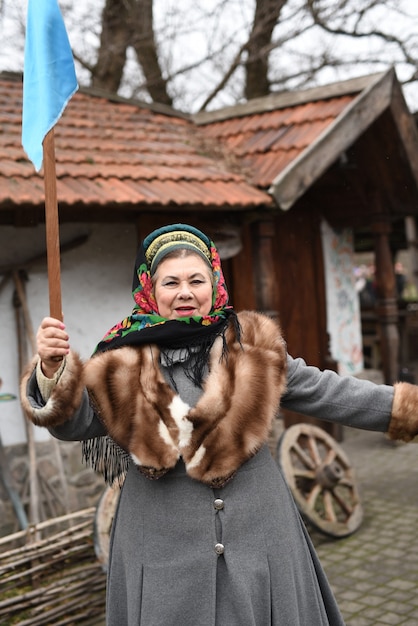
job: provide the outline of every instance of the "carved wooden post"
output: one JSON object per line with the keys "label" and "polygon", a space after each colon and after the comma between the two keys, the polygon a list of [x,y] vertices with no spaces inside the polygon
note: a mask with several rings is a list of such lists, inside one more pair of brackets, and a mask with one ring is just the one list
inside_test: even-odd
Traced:
{"label": "carved wooden post", "polygon": [[389,242],[391,227],[388,214],[384,212],[380,199],[376,194],[372,200],[374,217],[371,226],[374,237],[375,261],[375,271],[377,298],[376,311],[380,341],[382,366],[385,384],[392,384],[397,380],[399,371],[399,346],[398,313],[394,267]]}
{"label": "carved wooden post", "polygon": [[267,221],[258,222],[257,253],[256,266],[257,264],[259,286],[257,296],[257,308],[274,319],[278,320],[278,311],[277,309],[279,296],[278,291],[277,277],[274,268],[275,225],[273,221]]}
{"label": "carved wooden post", "polygon": [[408,246],[408,250],[411,258],[412,276],[413,284],[418,291],[418,238],[416,225],[414,216],[409,216],[405,218],[405,228]]}

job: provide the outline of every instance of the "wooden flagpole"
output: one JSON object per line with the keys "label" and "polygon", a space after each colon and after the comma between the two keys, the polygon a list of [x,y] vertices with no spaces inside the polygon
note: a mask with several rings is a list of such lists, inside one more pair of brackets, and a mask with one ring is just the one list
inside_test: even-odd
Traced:
{"label": "wooden flagpole", "polygon": [[43,144],[44,185],[45,195],[45,215],[47,259],[49,294],[50,316],[63,321],[61,293],[60,256],[59,224],[57,194],[56,175],[54,130],[53,127],[45,136]]}

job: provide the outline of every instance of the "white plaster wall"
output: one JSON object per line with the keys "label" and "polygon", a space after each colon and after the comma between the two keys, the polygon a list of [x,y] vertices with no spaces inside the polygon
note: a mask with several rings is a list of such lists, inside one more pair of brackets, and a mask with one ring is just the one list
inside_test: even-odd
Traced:
{"label": "white plaster wall", "polygon": [[[136,249],[135,226],[118,224],[65,224],[60,227],[61,241],[72,241],[77,235],[89,233],[88,240],[83,245],[61,254],[61,286],[64,320],[70,337],[71,347],[86,359],[109,328],[132,311],[131,286]],[[4,381],[0,393],[11,393],[19,396],[19,381],[16,324],[12,298],[14,289],[13,282],[9,281],[0,293],[0,319],[1,337],[0,360],[0,378]],[[32,258],[45,250],[45,234],[44,227],[18,229],[7,226],[0,226],[0,268],[11,263],[17,263]],[[26,291],[32,324],[35,332],[43,317],[49,314],[48,280],[46,262],[38,261],[30,267]],[[19,401],[0,402],[0,434],[4,445],[10,445],[26,441],[25,426]],[[44,429],[35,428],[36,440],[42,440],[50,436]]]}

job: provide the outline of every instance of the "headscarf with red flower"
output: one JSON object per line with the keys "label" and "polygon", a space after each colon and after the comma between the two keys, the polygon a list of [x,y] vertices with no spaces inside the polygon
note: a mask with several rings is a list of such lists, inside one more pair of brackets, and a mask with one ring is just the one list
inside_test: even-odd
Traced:
{"label": "headscarf with red flower", "polygon": [[[135,304],[132,314],[112,327],[98,345],[94,353],[130,345],[143,345],[149,343],[157,344],[161,349],[190,348],[195,352],[201,348],[206,358],[216,336],[223,334],[231,318],[235,326],[239,338],[239,327],[235,312],[228,304],[228,295],[218,252],[213,241],[198,229],[186,224],[174,224],[157,229],[145,238],[138,250],[133,277],[132,294]],[[172,320],[162,317],[159,313],[156,301],[153,294],[153,284],[152,277],[159,263],[169,253],[182,248],[189,249],[198,254],[208,263],[213,275],[213,285],[212,308],[208,315],[188,317]]]}

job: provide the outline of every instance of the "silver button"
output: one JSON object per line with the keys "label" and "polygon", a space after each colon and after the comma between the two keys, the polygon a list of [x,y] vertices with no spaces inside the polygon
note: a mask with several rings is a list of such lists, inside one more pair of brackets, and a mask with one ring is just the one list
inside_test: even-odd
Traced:
{"label": "silver button", "polygon": [[214,508],[217,510],[222,510],[224,507],[224,501],[221,499],[218,498],[214,500]]}
{"label": "silver button", "polygon": [[224,549],[225,549],[223,544],[219,543],[218,542],[215,546],[215,550],[216,554],[221,555],[224,553]]}

